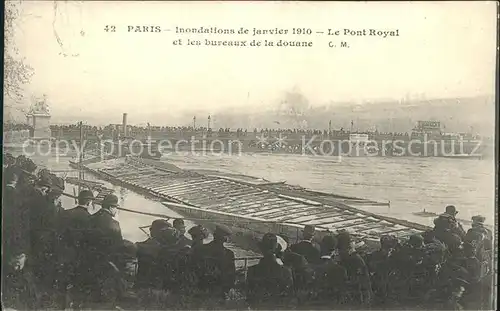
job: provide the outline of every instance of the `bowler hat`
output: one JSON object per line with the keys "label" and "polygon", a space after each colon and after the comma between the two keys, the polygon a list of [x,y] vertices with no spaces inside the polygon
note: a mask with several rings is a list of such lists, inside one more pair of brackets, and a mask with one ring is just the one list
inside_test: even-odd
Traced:
{"label": "bowler hat", "polygon": [[485,221],[485,217],[480,215],[477,215],[472,217],[472,222],[474,223],[478,223],[483,224]]}
{"label": "bowler hat", "polygon": [[94,199],[94,195],[93,195],[92,191],[88,190],[83,190],[79,193],[78,198],[79,199]]}
{"label": "bowler hat", "polygon": [[445,213],[449,214],[453,216],[454,216],[459,213],[458,212],[457,210],[456,212],[456,207],[453,205],[448,205],[447,207],[446,205]]}
{"label": "bowler hat", "polygon": [[118,206],[118,198],[116,195],[112,194],[107,194],[104,198],[101,203],[101,206],[106,207],[114,207]]}
{"label": "bowler hat", "polygon": [[170,223],[167,220],[163,219],[157,219],[153,221],[150,227],[150,229],[151,231],[160,230],[167,228],[171,228],[172,227]]}

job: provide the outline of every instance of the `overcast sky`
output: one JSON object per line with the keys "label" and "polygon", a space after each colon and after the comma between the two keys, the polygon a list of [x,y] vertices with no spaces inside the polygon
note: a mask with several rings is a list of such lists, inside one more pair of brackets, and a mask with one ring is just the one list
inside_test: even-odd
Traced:
{"label": "overcast sky", "polygon": [[[477,96],[494,93],[496,30],[496,7],[494,2],[397,3],[393,2],[369,3],[305,3],[264,3],[164,2],[58,2],[57,9],[51,1],[26,1],[23,5],[23,17],[16,41],[21,53],[36,72],[27,90],[38,95],[47,94],[54,119],[64,115],[100,115],[105,123],[120,122],[122,111],[140,117],[143,123],[149,113],[156,120],[198,108],[214,112],[229,107],[239,108],[249,104],[254,108],[277,102],[284,92],[297,86],[313,105],[325,104],[331,100],[357,100],[373,98],[400,98],[409,93],[425,93],[427,97]],[[325,35],[258,37],[257,40],[296,40],[313,41],[313,48],[251,48],[172,46],[174,39],[189,37],[177,35],[174,31],[157,33],[127,33],[128,25],[156,25],[166,30],[177,27],[262,28],[282,28],[305,27],[317,31],[370,28],[384,30],[399,29],[399,37],[382,38],[366,37],[329,37]],[[250,36],[225,35],[211,38],[223,40],[252,40]],[[350,49],[328,48],[328,41],[349,43]],[[104,32],[105,25],[116,25],[117,33]],[[205,39],[207,35],[190,35],[191,39]]]}

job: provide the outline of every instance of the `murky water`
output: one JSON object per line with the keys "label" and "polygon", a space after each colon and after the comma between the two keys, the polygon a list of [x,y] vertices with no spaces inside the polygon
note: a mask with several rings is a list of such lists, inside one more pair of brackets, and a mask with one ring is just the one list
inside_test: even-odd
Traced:
{"label": "murky water", "polygon": [[[439,213],[443,212],[446,205],[454,204],[460,212],[458,217],[462,219],[470,219],[473,215],[480,214],[487,216],[487,223],[494,224],[495,176],[494,162],[490,160],[480,160],[433,158],[342,158],[340,162],[336,157],[311,157],[296,155],[283,155],[248,154],[238,156],[218,155],[196,156],[179,156],[171,155],[165,160],[182,168],[199,169],[215,169],[233,173],[245,174],[273,181],[285,180],[290,184],[298,185],[315,190],[382,201],[390,200],[391,207],[371,207],[369,211],[430,225],[433,218],[424,218],[412,214],[424,210]],[[179,215],[165,207],[161,203],[144,197],[126,189],[106,183],[107,187],[114,188],[121,200],[121,204],[124,208],[179,217]],[[153,221],[154,217],[125,212],[121,211],[119,217],[124,237],[134,242],[146,239],[146,234],[138,228],[149,225]],[[70,170],[68,163],[69,158],[57,158],[46,156],[35,158],[36,162],[53,170]],[[64,204],[71,206],[75,202],[67,197]],[[92,175],[86,174],[86,179],[92,179]],[[69,176],[76,176],[76,172],[72,171]]]}
{"label": "murky water", "polygon": [[180,156],[170,155],[166,160],[182,168],[211,169],[223,170],[230,173],[239,173],[267,179],[271,181],[286,181],[290,184],[299,185],[310,189],[344,195],[391,202],[390,208],[384,207],[371,207],[369,211],[430,225],[432,218],[424,218],[411,214],[424,210],[442,214],[446,205],[454,204],[460,212],[458,218],[470,220],[473,215],[481,214],[487,217],[490,224],[494,223],[495,189],[495,169],[493,160],[454,159],[440,158],[394,158],[386,157],[344,158],[313,156],[266,154],[247,154],[238,156],[232,155]]}

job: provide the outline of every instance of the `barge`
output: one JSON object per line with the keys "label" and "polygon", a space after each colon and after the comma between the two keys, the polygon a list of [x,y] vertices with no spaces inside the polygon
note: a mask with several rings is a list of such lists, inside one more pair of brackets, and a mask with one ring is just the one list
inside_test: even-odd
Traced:
{"label": "barge", "polygon": [[233,242],[253,250],[257,250],[257,242],[267,231],[288,236],[291,241],[300,239],[304,225],[312,225],[316,227],[318,240],[329,232],[349,231],[357,243],[363,244],[370,249],[379,246],[380,235],[391,234],[403,239],[431,228],[423,225],[363,211],[357,207],[370,205],[379,206],[386,203],[313,191],[283,183],[275,183],[250,177],[240,178],[207,173],[203,174],[187,170],[173,170],[162,162],[129,157],[126,158],[87,164],[83,168],[112,183],[119,184],[137,192],[159,198],[166,207],[213,230],[216,224],[223,223],[233,230]]}

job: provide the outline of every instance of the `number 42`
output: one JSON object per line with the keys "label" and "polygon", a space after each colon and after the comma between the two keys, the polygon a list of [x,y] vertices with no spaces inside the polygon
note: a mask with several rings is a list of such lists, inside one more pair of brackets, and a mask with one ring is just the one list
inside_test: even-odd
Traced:
{"label": "number 42", "polygon": [[106,32],[116,32],[116,26],[112,26],[106,25],[104,29]]}

